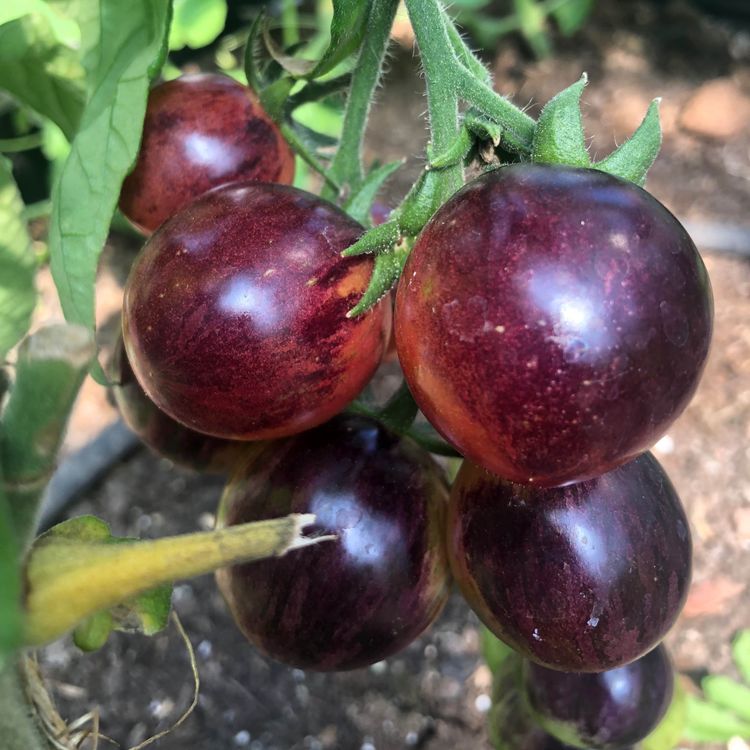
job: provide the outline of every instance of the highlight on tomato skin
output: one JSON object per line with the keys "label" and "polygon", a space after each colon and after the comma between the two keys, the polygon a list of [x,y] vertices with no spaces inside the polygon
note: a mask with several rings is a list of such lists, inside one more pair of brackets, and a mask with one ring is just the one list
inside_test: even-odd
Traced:
{"label": "highlight on tomato skin", "polygon": [[382,359],[391,322],[390,299],[385,299],[365,314],[352,319],[346,317],[368,285],[373,265],[372,257],[342,258],[340,253],[359,237],[364,228],[332,204],[305,191],[275,184],[250,182],[223,186],[207,193],[167,221],[148,241],[132,267],[125,291],[123,311],[123,337],[128,358],[143,389],[162,411],[191,429],[225,439],[262,440],[283,437],[312,428],[343,410],[369,381]]}
{"label": "highlight on tomato skin", "polygon": [[538,488],[508,482],[465,460],[453,484],[448,517],[448,552],[454,576],[467,602],[494,635],[532,661],[552,669],[570,672],[599,672],[622,666],[652,650],[672,627],[684,604],[690,583],[692,544],[687,518],[669,478],[650,453],[593,480],[557,488]]}
{"label": "highlight on tomato skin", "polygon": [[647,737],[657,726],[666,713],[672,698],[674,687],[674,670],[664,645],[659,645],[647,654],[624,666],[597,674],[571,674],[545,668],[528,661],[524,662],[522,688],[534,717],[543,729],[561,741],[577,747],[595,750],[615,750],[634,745]]}
{"label": "highlight on tomato skin", "polygon": [[445,515],[448,493],[443,472],[427,453],[410,440],[396,436],[369,419],[343,415],[314,430],[277,443],[248,468],[241,467],[228,484],[218,514],[218,525],[225,526],[295,513],[315,513],[318,523],[309,533],[336,534],[336,541],[326,541],[276,558],[220,570],[216,579],[240,630],[264,654],[295,667],[322,671],[347,670],[372,664],[405,648],[437,618],[450,592],[450,575],[445,549]]}
{"label": "highlight on tomato skin", "polygon": [[713,306],[709,278],[693,242],[672,214],[643,189],[597,170],[533,164],[518,164],[500,168],[469,183],[440,208],[421,233],[406,264],[396,295],[395,327],[398,355],[406,378],[421,410],[443,436],[470,460],[511,481],[550,487],[589,479],[625,463],[652,446],[686,407],[696,388],[706,361],[712,330]]}
{"label": "highlight on tomato skin", "polygon": [[167,219],[200,195],[222,184],[250,180],[291,184],[294,178],[294,155],[277,126],[265,112],[251,89],[225,75],[202,73],[185,75],[155,86],[149,95],[139,156],[134,169],[124,181],[119,204],[122,213],[145,234],[151,234]]}

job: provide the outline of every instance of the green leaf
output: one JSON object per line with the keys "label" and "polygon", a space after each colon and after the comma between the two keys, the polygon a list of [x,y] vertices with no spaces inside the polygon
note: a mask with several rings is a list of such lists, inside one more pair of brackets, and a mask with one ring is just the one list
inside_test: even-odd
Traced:
{"label": "green leaf", "polygon": [[593,9],[595,0],[568,0],[570,1],[558,7],[553,11],[553,15],[563,35],[570,36],[582,27]]}
{"label": "green leaf", "polygon": [[706,697],[712,702],[718,705],[731,710],[742,719],[750,721],[750,688],[724,675],[710,675],[701,680],[701,686]]}
{"label": "green leaf", "polygon": [[689,695],[687,695],[687,721],[685,731],[685,738],[701,742],[724,742],[735,736],[750,739],[750,723],[738,719],[732,712],[714,704]]}
{"label": "green leaf", "polygon": [[655,729],[642,741],[641,750],[673,750],[678,744],[684,733],[687,715],[686,696],[678,675],[675,675],[674,691],[671,703],[665,715]]}
{"label": "green leaf", "polygon": [[360,300],[354,308],[347,313],[347,317],[351,318],[365,313],[382,299],[392,288],[400,276],[411,248],[405,244],[382,253],[375,258],[373,273],[368,287]]}
{"label": "green leaf", "polygon": [[659,153],[662,137],[659,115],[659,107],[660,99],[655,99],[651,104],[641,124],[632,136],[613,152],[603,159],[593,165],[594,168],[628,180],[642,186],[645,182],[648,171]]}
{"label": "green leaf", "polygon": [[362,224],[371,224],[370,212],[379,191],[390,176],[403,165],[404,159],[373,168],[365,178],[362,183],[351,195],[344,206],[344,210],[351,216]]}
{"label": "green leaf", "polygon": [[3,663],[13,650],[21,644],[22,638],[21,584],[21,573],[18,560],[18,547],[12,517],[0,481],[0,669],[2,671]]}
{"label": "green leaf", "polygon": [[732,651],[733,657],[739,671],[746,683],[750,684],[750,630],[742,630],[735,639],[732,646]]}
{"label": "green leaf", "polygon": [[94,284],[98,259],[104,244],[123,180],[135,161],[138,151],[150,80],[164,61],[171,5],[163,0],[135,0],[127,3],[101,3],[98,42],[89,55],[92,74],[90,85],[91,94],[81,119],[80,129],[72,143],[70,153],[52,193],[52,209],[49,238],[52,271],[66,319],[94,328]]}
{"label": "green leaf", "polygon": [[514,650],[496,637],[486,626],[482,625],[480,628],[480,645],[483,657],[493,674],[496,674],[509,657],[517,654]]}
{"label": "green leaf", "polygon": [[56,28],[44,14],[34,12],[0,26],[0,88],[4,88],[18,100],[40,114],[53,120],[70,139],[75,132],[83,110],[85,95],[83,80],[84,71],[74,50],[62,43],[56,32]]}
{"label": "green leaf", "polygon": [[319,77],[331,71],[340,63],[359,49],[364,39],[367,28],[367,21],[373,0],[333,0],[333,14],[330,32],[330,43],[319,61],[307,72],[306,77],[311,78]]}
{"label": "green leaf", "polygon": [[224,28],[227,14],[227,0],[174,0],[174,12],[169,37],[169,50],[179,50],[186,46],[192,49],[198,49],[209,45],[220,35]]}
{"label": "green leaf", "polygon": [[20,339],[28,329],[36,300],[36,294],[34,282],[35,261],[30,246],[30,240],[25,223],[22,218],[23,203],[13,178],[9,162],[0,156],[0,363],[6,354]]}
{"label": "green leaf", "polygon": [[539,117],[534,134],[532,150],[532,161],[540,163],[568,165],[580,167],[590,167],[590,161],[585,142],[585,137],[580,106],[580,99],[587,82],[587,77],[585,72],[579,81],[559,93],[546,104]]}

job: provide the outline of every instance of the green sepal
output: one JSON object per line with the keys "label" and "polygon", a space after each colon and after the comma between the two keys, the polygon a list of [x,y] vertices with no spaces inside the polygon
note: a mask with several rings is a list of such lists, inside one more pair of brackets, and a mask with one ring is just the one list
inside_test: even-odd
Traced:
{"label": "green sepal", "polygon": [[404,159],[377,166],[371,169],[360,185],[353,191],[343,207],[348,214],[361,223],[367,225],[371,224],[371,210],[378,193],[388,178],[404,164]]}
{"label": "green sepal", "polygon": [[687,716],[686,694],[680,681],[679,675],[675,674],[674,690],[671,702],[666,713],[657,726],[641,743],[641,750],[673,750],[678,744],[684,733]]}
{"label": "green sepal", "polygon": [[710,675],[702,679],[701,686],[707,699],[717,705],[731,710],[740,718],[750,722],[750,687],[740,683],[725,675]]}
{"label": "green sepal", "polygon": [[642,186],[645,182],[648,171],[654,162],[659,152],[662,140],[662,134],[659,117],[659,108],[660,98],[652,101],[642,122],[631,137],[605,158],[593,164],[593,168],[600,170]]}
{"label": "green sepal", "polygon": [[732,655],[738,670],[746,683],[750,684],[750,630],[747,629],[740,632],[733,642],[732,647]]}
{"label": "green sepal", "polygon": [[543,108],[535,128],[531,155],[532,161],[539,163],[588,167],[591,163],[585,143],[585,136],[580,106],[580,99],[587,82],[587,76],[585,72],[578,81],[553,97]]}
{"label": "green sepal", "polygon": [[400,233],[398,221],[390,220],[382,224],[374,227],[363,234],[357,241],[342,252],[342,257],[352,257],[365,254],[374,253],[382,253],[389,250],[400,238]]}
{"label": "green sepal", "polygon": [[685,738],[700,742],[726,742],[736,735],[746,739],[750,738],[750,722],[746,722],[736,717],[734,713],[722,707],[695,697],[688,694],[687,699],[687,720],[685,730]]}
{"label": "green sepal", "polygon": [[439,170],[425,170],[407,195],[401,205],[397,210],[397,217],[402,234],[411,237],[416,237],[428,221],[441,205],[440,196],[440,187]]}
{"label": "green sepal", "polygon": [[395,284],[400,276],[411,249],[408,243],[404,243],[376,256],[373,271],[369,285],[359,302],[346,314],[349,319],[365,313],[381,300],[391,289]]}

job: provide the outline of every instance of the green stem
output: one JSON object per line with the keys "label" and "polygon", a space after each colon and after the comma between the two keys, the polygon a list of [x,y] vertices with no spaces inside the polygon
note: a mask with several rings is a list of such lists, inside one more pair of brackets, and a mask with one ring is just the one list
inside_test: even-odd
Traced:
{"label": "green stem", "polygon": [[373,93],[379,81],[383,62],[398,4],[397,0],[373,0],[368,21],[368,31],[352,75],[352,81],[345,110],[340,143],[329,170],[334,180],[344,187],[354,188],[362,181],[364,173],[362,154],[365,131]]}
{"label": "green stem", "polygon": [[461,98],[468,102],[479,111],[503,125],[504,129],[503,138],[505,144],[522,153],[531,153],[535,125],[535,121],[504,97],[496,93],[490,86],[474,77],[467,69],[463,68],[457,72],[455,84],[461,93]]}
{"label": "green stem", "polygon": [[42,133],[32,133],[27,135],[6,139],[0,139],[0,152],[7,153],[12,153],[24,151],[39,147],[42,143]]}
{"label": "green stem", "polygon": [[39,723],[33,714],[24,689],[23,680],[18,663],[10,663],[0,670],[0,734],[3,750],[50,750],[51,746],[46,739]]}
{"label": "green stem", "polygon": [[[406,0],[406,5],[415,35],[425,73],[431,136],[431,151],[438,153],[444,152],[459,137],[458,98],[455,78],[457,69],[466,72],[468,77],[473,77],[456,56],[447,30],[443,11],[437,0]],[[459,163],[440,171],[437,194],[439,204],[448,199],[463,183],[463,166]]]}
{"label": "green stem", "polygon": [[4,488],[16,529],[19,548],[24,551],[33,537],[42,493],[53,470],[58,449],[63,436],[69,414],[81,384],[95,353],[94,343],[88,330],[80,326],[54,325],[43,329],[26,339],[20,347],[15,378],[3,415],[0,450]]}
{"label": "green stem", "polygon": [[445,27],[454,52],[462,64],[474,75],[488,84],[491,84],[491,77],[487,69],[468,46],[458,30],[447,12],[443,8],[443,18]]}
{"label": "green stem", "polygon": [[286,47],[296,44],[299,40],[299,21],[296,0],[283,0],[282,9],[282,28],[283,42]]}

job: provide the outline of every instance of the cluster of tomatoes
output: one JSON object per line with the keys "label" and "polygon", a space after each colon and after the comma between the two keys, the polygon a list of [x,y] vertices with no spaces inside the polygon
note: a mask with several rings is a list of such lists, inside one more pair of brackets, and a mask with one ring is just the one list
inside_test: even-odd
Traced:
{"label": "cluster of tomatoes", "polygon": [[660,642],[683,606],[690,578],[691,539],[681,503],[663,470],[647,450],[666,430],[692,397],[707,357],[712,325],[711,292],[705,269],[691,240],[674,217],[643,189],[599,171],[533,164],[503,166],[467,184],[437,212],[418,237],[397,289],[393,328],[403,374],[423,414],[466,459],[450,490],[442,470],[424,449],[369,419],[344,412],[376,372],[392,334],[392,306],[386,298],[360,317],[346,317],[369,284],[372,257],[341,255],[365,230],[337,207],[288,183],[293,178],[293,155],[249,89],[219,75],[188,76],[156,87],[150,97],[139,161],[123,186],[120,209],[151,237],[134,263],[124,294],[123,341],[116,362],[117,398],[124,416],[148,444],[180,463],[232,473],[217,518],[226,525],[299,513],[315,513],[319,530],[337,539],[270,560],[225,569],[216,577],[240,628],[265,653],[300,668],[335,670],[370,665],[402,649],[435,620],[448,596],[452,574],[472,608],[493,632],[529,660],[520,678],[535,718],[557,740],[585,747],[616,748],[639,742],[658,722],[671,699],[672,669]]}

